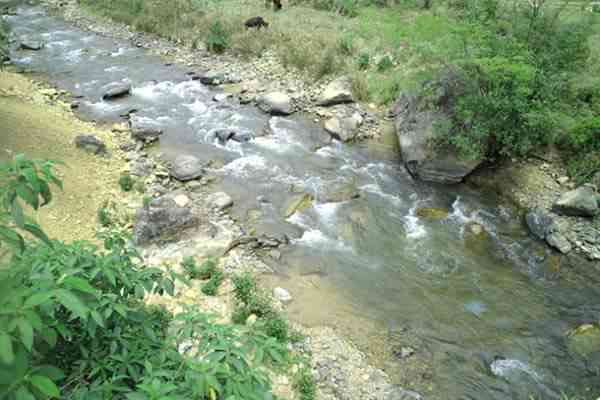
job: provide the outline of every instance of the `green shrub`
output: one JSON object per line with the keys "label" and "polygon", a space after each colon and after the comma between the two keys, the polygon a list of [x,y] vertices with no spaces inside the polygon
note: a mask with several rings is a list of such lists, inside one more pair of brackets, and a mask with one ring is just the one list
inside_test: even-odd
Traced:
{"label": "green shrub", "polygon": [[265,318],[263,327],[265,334],[271,337],[275,338],[281,342],[286,342],[289,338],[289,329],[287,321],[278,313],[269,313]]}
{"label": "green shrub", "polygon": [[380,72],[384,72],[392,68],[393,66],[393,62],[390,56],[386,55],[387,56],[382,57],[380,61],[377,64],[377,71]]}
{"label": "green shrub", "polygon": [[211,275],[209,280],[202,286],[201,291],[205,294],[211,296],[216,296],[218,289],[224,280],[225,278],[224,273],[219,270],[215,270]]}
{"label": "green shrub", "polygon": [[312,374],[310,368],[306,367],[300,370],[297,374],[293,382],[293,386],[294,390],[298,393],[300,400],[314,400],[316,397],[316,384]]}
{"label": "green shrub", "polygon": [[340,38],[338,43],[338,47],[341,54],[345,56],[350,56],[353,54],[354,48],[353,41],[353,37],[350,35],[345,35]]}
{"label": "green shrub", "polygon": [[229,40],[227,32],[224,29],[221,22],[216,19],[210,27],[208,36],[206,40],[206,43],[209,50],[216,53],[221,53],[225,51],[229,46]]}
{"label": "green shrub", "polygon": [[[246,398],[271,398],[269,379],[264,366],[283,367],[288,361],[286,346],[261,331],[240,326],[218,324],[210,317],[191,308],[174,317],[162,308],[147,306],[143,299],[148,293],[173,295],[175,275],[140,264],[141,256],[129,245],[130,240],[117,231],[103,233],[104,251],[87,242],[64,243],[49,240],[39,228],[31,229],[22,219],[21,199],[35,209],[51,200],[48,182],[60,183],[52,174],[50,163],[32,162],[19,155],[10,163],[0,165],[0,188],[1,245],[14,245],[15,252],[8,265],[0,271],[0,397],[11,399],[46,399],[50,398],[91,399],[117,398],[136,399],[196,398],[205,399]],[[31,244],[20,234],[26,230],[43,241]]]}
{"label": "green shrub", "polygon": [[129,173],[123,173],[120,177],[118,183],[122,191],[127,192],[131,191],[132,190],[134,185],[134,181],[132,177]]}
{"label": "green shrub", "polygon": [[234,296],[237,302],[245,304],[249,304],[256,295],[257,290],[257,285],[255,280],[253,276],[249,273],[245,273],[233,276],[232,281],[234,288]]}
{"label": "green shrub", "polygon": [[366,52],[361,52],[358,57],[357,59],[357,63],[358,67],[360,70],[364,70],[368,68],[370,64],[370,55]]}
{"label": "green shrub", "polygon": [[111,216],[106,204],[105,204],[99,208],[97,212],[97,219],[99,224],[103,227],[107,227],[111,225],[112,224],[112,220]]}

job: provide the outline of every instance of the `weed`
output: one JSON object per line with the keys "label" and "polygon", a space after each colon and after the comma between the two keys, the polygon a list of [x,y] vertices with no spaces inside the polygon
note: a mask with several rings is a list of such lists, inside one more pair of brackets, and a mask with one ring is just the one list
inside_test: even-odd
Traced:
{"label": "weed", "polygon": [[224,29],[221,22],[216,19],[210,27],[209,33],[206,41],[208,49],[213,52],[217,53],[221,53],[225,51],[229,46],[228,34]]}
{"label": "weed", "polygon": [[316,397],[316,384],[310,369],[307,367],[303,367],[297,374],[295,378],[293,383],[293,387],[299,395],[299,400],[314,400]]}
{"label": "weed", "polygon": [[377,64],[377,71],[380,72],[384,72],[392,68],[394,64],[390,56],[386,55],[387,56],[382,57]]}
{"label": "weed", "polygon": [[356,73],[350,76],[352,92],[355,99],[359,101],[369,101],[370,97],[369,89],[367,79],[364,73]]}
{"label": "weed", "polygon": [[143,202],[143,206],[144,208],[148,208],[153,199],[151,196],[145,195],[142,200]]}
{"label": "weed", "polygon": [[268,336],[273,337],[282,342],[286,342],[289,338],[289,329],[287,321],[278,313],[270,313],[265,317],[263,328],[265,332]]}
{"label": "weed", "polygon": [[97,219],[99,224],[103,227],[107,227],[111,225],[112,224],[112,220],[111,216],[106,204],[105,204],[99,208],[97,212]]}
{"label": "weed", "polygon": [[132,177],[129,173],[123,173],[120,177],[118,183],[122,191],[127,192],[131,191],[132,190],[134,185],[134,181]]}
{"label": "weed", "polygon": [[211,275],[209,280],[202,286],[201,291],[205,294],[211,296],[216,296],[218,289],[224,280],[225,278],[224,273],[219,270],[215,270]]}
{"label": "weed", "polygon": [[349,35],[345,35],[339,39],[338,46],[339,51],[341,55],[347,56],[351,56],[353,53],[354,49],[353,40],[353,36]]}
{"label": "weed", "polygon": [[357,65],[360,70],[364,70],[368,68],[370,64],[370,55],[366,52],[361,52],[358,56],[357,61]]}

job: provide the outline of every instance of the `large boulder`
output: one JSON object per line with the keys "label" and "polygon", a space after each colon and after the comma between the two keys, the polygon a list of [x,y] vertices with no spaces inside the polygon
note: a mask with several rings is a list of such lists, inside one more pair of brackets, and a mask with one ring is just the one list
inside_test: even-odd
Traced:
{"label": "large boulder", "polygon": [[[395,128],[399,141],[403,162],[410,173],[416,178],[425,181],[447,184],[459,183],[469,174],[482,163],[483,159],[479,158],[470,160],[461,158],[454,146],[437,144],[432,146],[440,127],[451,126],[455,99],[460,96],[461,86],[457,78],[449,73],[442,78],[434,82],[430,82],[425,85],[421,94],[415,95],[403,93],[396,102],[392,111],[395,116]],[[432,100],[426,93],[436,93],[436,98]]]}
{"label": "large boulder", "polygon": [[193,215],[189,207],[180,207],[171,197],[163,196],[153,200],[147,205],[137,211],[133,234],[134,242],[138,245],[144,245],[165,235],[171,236],[188,227],[193,226],[196,220]]}
{"label": "large boulder", "polygon": [[261,96],[258,100],[258,107],[263,111],[272,115],[289,115],[293,113],[294,109],[291,98],[286,94],[282,92],[272,92]]}
{"label": "large boulder", "polygon": [[75,138],[75,143],[76,147],[86,151],[97,155],[106,153],[106,145],[100,140],[96,137],[92,135],[80,135]]}
{"label": "large boulder", "polygon": [[204,174],[204,166],[201,161],[197,158],[191,155],[179,155],[173,162],[172,167],[170,171],[171,176],[178,180],[183,182],[192,180],[196,179],[200,177]]}
{"label": "large boulder", "polygon": [[355,139],[358,133],[358,129],[362,123],[362,118],[358,113],[352,116],[343,118],[333,117],[324,122],[324,128],[333,138],[345,142],[349,142]]}
{"label": "large boulder", "polygon": [[101,97],[105,100],[111,100],[130,95],[132,89],[131,84],[123,82],[115,82],[105,87],[104,95]]}
{"label": "large boulder", "polygon": [[328,85],[325,88],[321,94],[318,99],[317,104],[321,106],[330,106],[338,104],[346,103],[355,101],[353,99],[351,87],[351,82],[349,78],[344,76],[337,79],[333,81]]}
{"label": "large boulder", "polygon": [[563,215],[575,216],[592,217],[598,214],[599,210],[596,189],[591,185],[585,185],[573,190],[562,194],[558,200],[554,203],[553,207],[556,212]]}
{"label": "large boulder", "polygon": [[549,232],[553,220],[547,212],[540,208],[536,208],[531,210],[527,213],[525,217],[527,225],[532,234],[538,238],[538,239],[545,240],[546,236]]}
{"label": "large boulder", "polygon": [[142,141],[147,143],[155,141],[163,134],[162,128],[155,122],[147,118],[143,117],[132,116],[129,121],[131,133],[132,138],[138,140]]}
{"label": "large boulder", "polygon": [[23,50],[36,51],[40,50],[44,48],[44,44],[42,41],[28,38],[25,37],[20,39],[19,49]]}

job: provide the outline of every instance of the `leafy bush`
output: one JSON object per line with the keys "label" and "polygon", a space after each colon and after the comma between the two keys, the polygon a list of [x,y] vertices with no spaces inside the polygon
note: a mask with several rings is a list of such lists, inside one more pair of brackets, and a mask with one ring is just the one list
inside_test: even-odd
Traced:
{"label": "leafy bush", "polygon": [[122,191],[127,192],[131,191],[133,189],[134,185],[134,181],[132,177],[129,173],[123,173],[120,177],[118,183]]}
{"label": "leafy bush", "polygon": [[204,280],[209,279],[218,271],[217,266],[217,261],[214,259],[208,259],[203,262],[199,267],[194,258],[190,256],[183,259],[181,264],[189,279],[197,279]]}
{"label": "leafy bush", "polygon": [[357,59],[357,63],[358,67],[360,70],[364,70],[368,68],[370,64],[370,56],[369,54],[365,52],[361,52],[358,57]]}
{"label": "leafy bush", "polygon": [[309,368],[302,368],[297,374],[295,378],[293,383],[293,387],[299,395],[299,400],[314,400],[316,397],[316,384],[314,380],[313,376]]}
{"label": "leafy bush", "polygon": [[211,296],[216,296],[218,289],[222,283],[224,281],[225,277],[222,271],[216,269],[211,275],[209,280],[202,286],[201,291],[205,294]]}
{"label": "leafy bush", "polygon": [[522,156],[551,143],[569,143],[580,151],[584,151],[585,146],[579,142],[582,134],[580,118],[588,118],[584,109],[588,106],[577,100],[579,96],[572,84],[587,66],[590,55],[588,40],[593,32],[593,25],[588,16],[580,15],[561,16],[562,7],[554,8],[543,2],[536,8],[525,2],[509,6],[498,0],[462,0],[451,3],[465,24],[455,31],[463,43],[463,49],[452,55],[453,72],[457,74],[460,90],[455,95],[455,103],[445,105],[452,107],[453,117],[451,126],[440,133],[466,157]]}
{"label": "leafy bush", "polygon": [[[52,163],[28,161],[21,155],[0,167],[2,232],[1,245],[14,245],[14,256],[0,270],[0,397],[8,399],[45,399],[49,398],[88,399],[159,399],[192,398],[209,399],[242,398],[270,398],[270,383],[264,366],[284,366],[288,359],[286,346],[261,331],[241,326],[216,324],[211,317],[190,309],[174,318],[162,308],[147,306],[143,300],[148,293],[173,295],[175,275],[142,265],[139,255],[122,232],[110,231],[103,234],[104,251],[87,242],[64,243],[48,240],[40,229],[30,229],[24,219],[19,201],[25,201],[35,209],[51,200],[48,182],[61,183],[51,174]],[[41,238],[42,242],[30,243],[22,233],[27,231]]]}
{"label": "leafy bush", "polygon": [[97,219],[99,224],[103,227],[107,227],[111,225],[113,221],[112,220],[111,216],[106,204],[105,204],[99,208],[97,212]]}
{"label": "leafy bush", "polygon": [[220,21],[216,19],[210,27],[209,33],[206,41],[208,49],[213,52],[217,53],[221,53],[225,51],[229,46],[229,41],[227,32],[224,29]]}
{"label": "leafy bush", "polygon": [[338,47],[341,54],[347,56],[348,56],[352,55],[354,50],[353,37],[349,35],[344,35],[346,36],[341,37],[338,43]]}
{"label": "leafy bush", "polygon": [[378,63],[377,64],[377,71],[380,72],[384,72],[392,68],[393,66],[393,62],[390,56],[386,55],[387,56],[382,57]]}

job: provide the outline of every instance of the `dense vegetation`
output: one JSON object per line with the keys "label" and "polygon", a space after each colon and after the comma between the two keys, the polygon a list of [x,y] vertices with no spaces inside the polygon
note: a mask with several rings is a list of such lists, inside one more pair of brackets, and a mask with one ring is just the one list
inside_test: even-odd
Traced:
{"label": "dense vegetation", "polygon": [[[87,8],[140,28],[195,47],[201,42],[216,53],[228,50],[243,56],[258,56],[269,50],[274,51],[285,65],[305,71],[316,79],[329,75],[345,73],[351,75],[355,94],[358,99],[389,104],[404,90],[421,89],[422,82],[452,73],[460,89],[455,102],[453,125],[440,128],[440,140],[452,143],[467,157],[517,157],[543,151],[543,146],[556,145],[562,150],[570,173],[579,183],[591,179],[600,168],[600,34],[598,6],[588,1],[547,0],[525,1],[481,0],[396,1],[358,0],[293,0],[280,14],[267,11],[258,4],[242,4],[236,0],[219,1],[179,0],[167,3],[154,0],[81,0]],[[243,27],[244,18],[264,14],[272,23],[268,29],[250,34]]]}
{"label": "dense vegetation", "polygon": [[9,55],[8,50],[8,37],[9,35],[8,26],[1,18],[0,21],[0,61],[7,59]]}
{"label": "dense vegetation", "polygon": [[[16,400],[59,398],[68,399],[119,399],[142,400],[197,399],[271,399],[268,369],[284,368],[293,361],[287,349],[287,338],[268,329],[270,319],[261,317],[254,325],[217,324],[210,316],[192,308],[174,316],[162,308],[146,305],[143,298],[148,294],[173,294],[175,280],[187,278],[143,265],[138,254],[121,231],[108,231],[102,235],[104,250],[85,242],[65,243],[47,238],[39,227],[24,212],[25,205],[36,210],[52,200],[51,184],[62,184],[53,174],[53,164],[49,162],[32,162],[20,155],[10,162],[0,165],[0,303],[0,399]],[[256,286],[252,278],[244,276],[253,293],[244,292],[244,296],[255,296]],[[311,392],[312,382],[299,375],[304,392]],[[203,267],[213,276],[218,270],[212,263]],[[283,323],[287,333],[287,323],[277,314]],[[266,302],[263,307],[273,308]]]}

